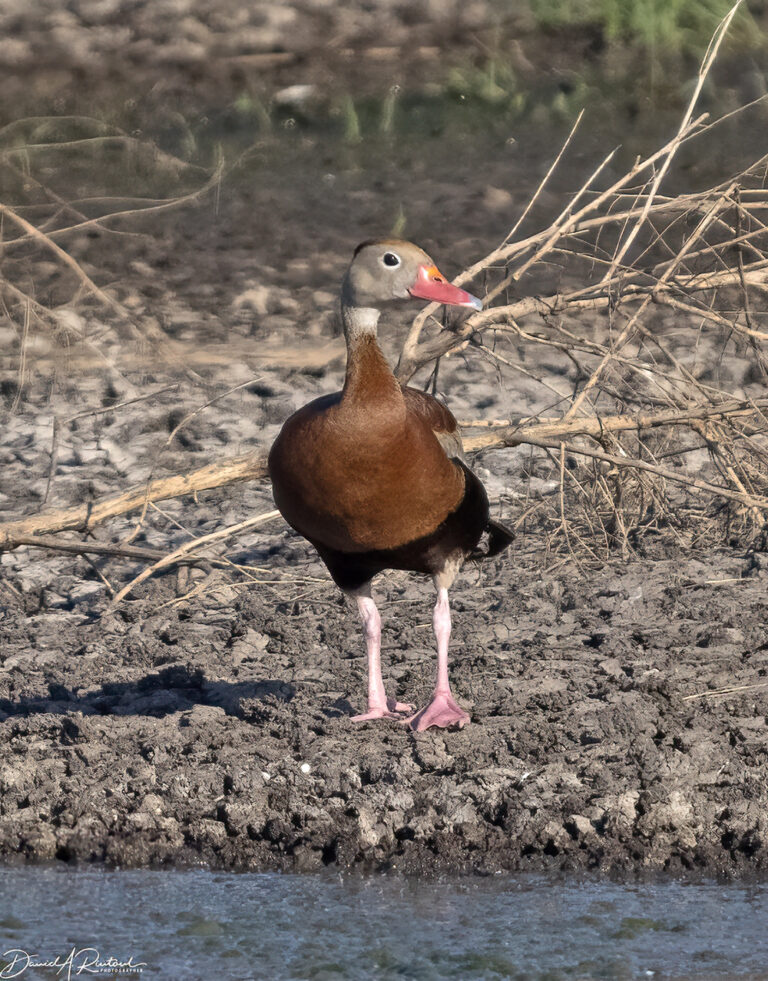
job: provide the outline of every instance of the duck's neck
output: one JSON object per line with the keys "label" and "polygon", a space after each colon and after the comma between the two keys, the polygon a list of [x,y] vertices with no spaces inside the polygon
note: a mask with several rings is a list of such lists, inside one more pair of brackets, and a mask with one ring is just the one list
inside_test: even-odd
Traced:
{"label": "duck's neck", "polygon": [[370,307],[361,307],[347,304],[342,301],[341,310],[342,321],[348,352],[351,352],[359,341],[365,339],[372,339],[376,342],[378,321],[380,316],[380,310]]}
{"label": "duck's neck", "polygon": [[376,402],[383,397],[388,398],[402,399],[401,390],[377,342],[377,326],[381,311],[375,308],[349,305],[342,301],[341,314],[347,349],[347,361],[343,395],[344,401],[361,400]]}

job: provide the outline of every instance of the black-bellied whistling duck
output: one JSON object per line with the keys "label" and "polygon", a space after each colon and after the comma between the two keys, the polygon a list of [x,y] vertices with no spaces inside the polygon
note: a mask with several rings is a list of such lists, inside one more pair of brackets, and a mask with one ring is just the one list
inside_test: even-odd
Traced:
{"label": "black-bellied whistling duck", "polygon": [[[455,418],[443,404],[426,393],[399,385],[376,340],[381,305],[416,298],[480,310],[482,301],[447,282],[428,255],[410,242],[388,239],[366,242],[358,247],[341,286],[341,313],[347,348],[347,365],[343,390],[314,400],[287,419],[271,450],[268,461],[275,502],[287,522],[314,545],[338,586],[356,600],[365,630],[368,658],[368,708],[353,721],[397,717],[414,728],[463,726],[470,720],[451,695],[448,674],[448,645],[451,628],[448,591],[466,557],[473,555],[484,532],[489,534],[486,556],[499,553],[514,536],[489,516],[488,497],[479,479],[461,462],[461,440]],[[385,696],[380,663],[381,618],[371,594],[371,579],[387,568],[431,574],[438,593],[433,620],[438,652],[437,682],[431,703],[410,717],[413,707]]]}

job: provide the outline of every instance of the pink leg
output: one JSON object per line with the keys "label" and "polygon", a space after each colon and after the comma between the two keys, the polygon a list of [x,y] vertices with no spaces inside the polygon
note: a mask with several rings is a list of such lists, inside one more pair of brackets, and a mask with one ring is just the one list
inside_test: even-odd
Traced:
{"label": "pink leg", "polygon": [[438,591],[438,597],[434,612],[433,621],[438,651],[438,666],[436,687],[430,704],[406,720],[413,730],[422,731],[430,727],[439,727],[446,728],[454,726],[462,729],[470,720],[469,715],[461,709],[452,696],[449,683],[448,670],[448,646],[451,630],[451,621],[447,589],[440,587]]}
{"label": "pink leg", "polygon": [[394,699],[386,697],[382,678],[380,653],[381,645],[381,619],[374,601],[370,596],[357,595],[356,599],[364,626],[368,658],[368,712],[352,716],[352,721],[359,722],[382,718],[402,719],[400,713],[412,711],[414,706],[398,702]]}

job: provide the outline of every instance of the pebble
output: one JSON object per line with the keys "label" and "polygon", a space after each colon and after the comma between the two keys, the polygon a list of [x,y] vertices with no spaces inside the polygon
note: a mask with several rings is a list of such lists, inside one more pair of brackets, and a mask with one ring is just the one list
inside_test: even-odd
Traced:
{"label": "pebble", "polygon": [[312,84],[293,84],[277,91],[274,96],[274,103],[282,107],[303,108],[312,98],[316,92],[316,86]]}

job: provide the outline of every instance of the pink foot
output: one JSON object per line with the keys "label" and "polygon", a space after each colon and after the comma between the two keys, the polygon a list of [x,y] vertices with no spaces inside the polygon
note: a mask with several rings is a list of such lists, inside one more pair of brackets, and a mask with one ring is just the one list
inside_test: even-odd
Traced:
{"label": "pink foot", "polygon": [[401,713],[413,712],[414,706],[408,703],[401,703],[389,697],[386,702],[386,707],[378,706],[369,708],[367,712],[350,717],[352,722],[361,722],[384,718],[387,719],[396,719],[403,722]]}
{"label": "pink foot", "polygon": [[470,722],[470,716],[460,708],[450,693],[435,693],[431,703],[408,719],[404,720],[413,731],[422,731],[432,727],[448,728],[455,726],[460,729]]}

